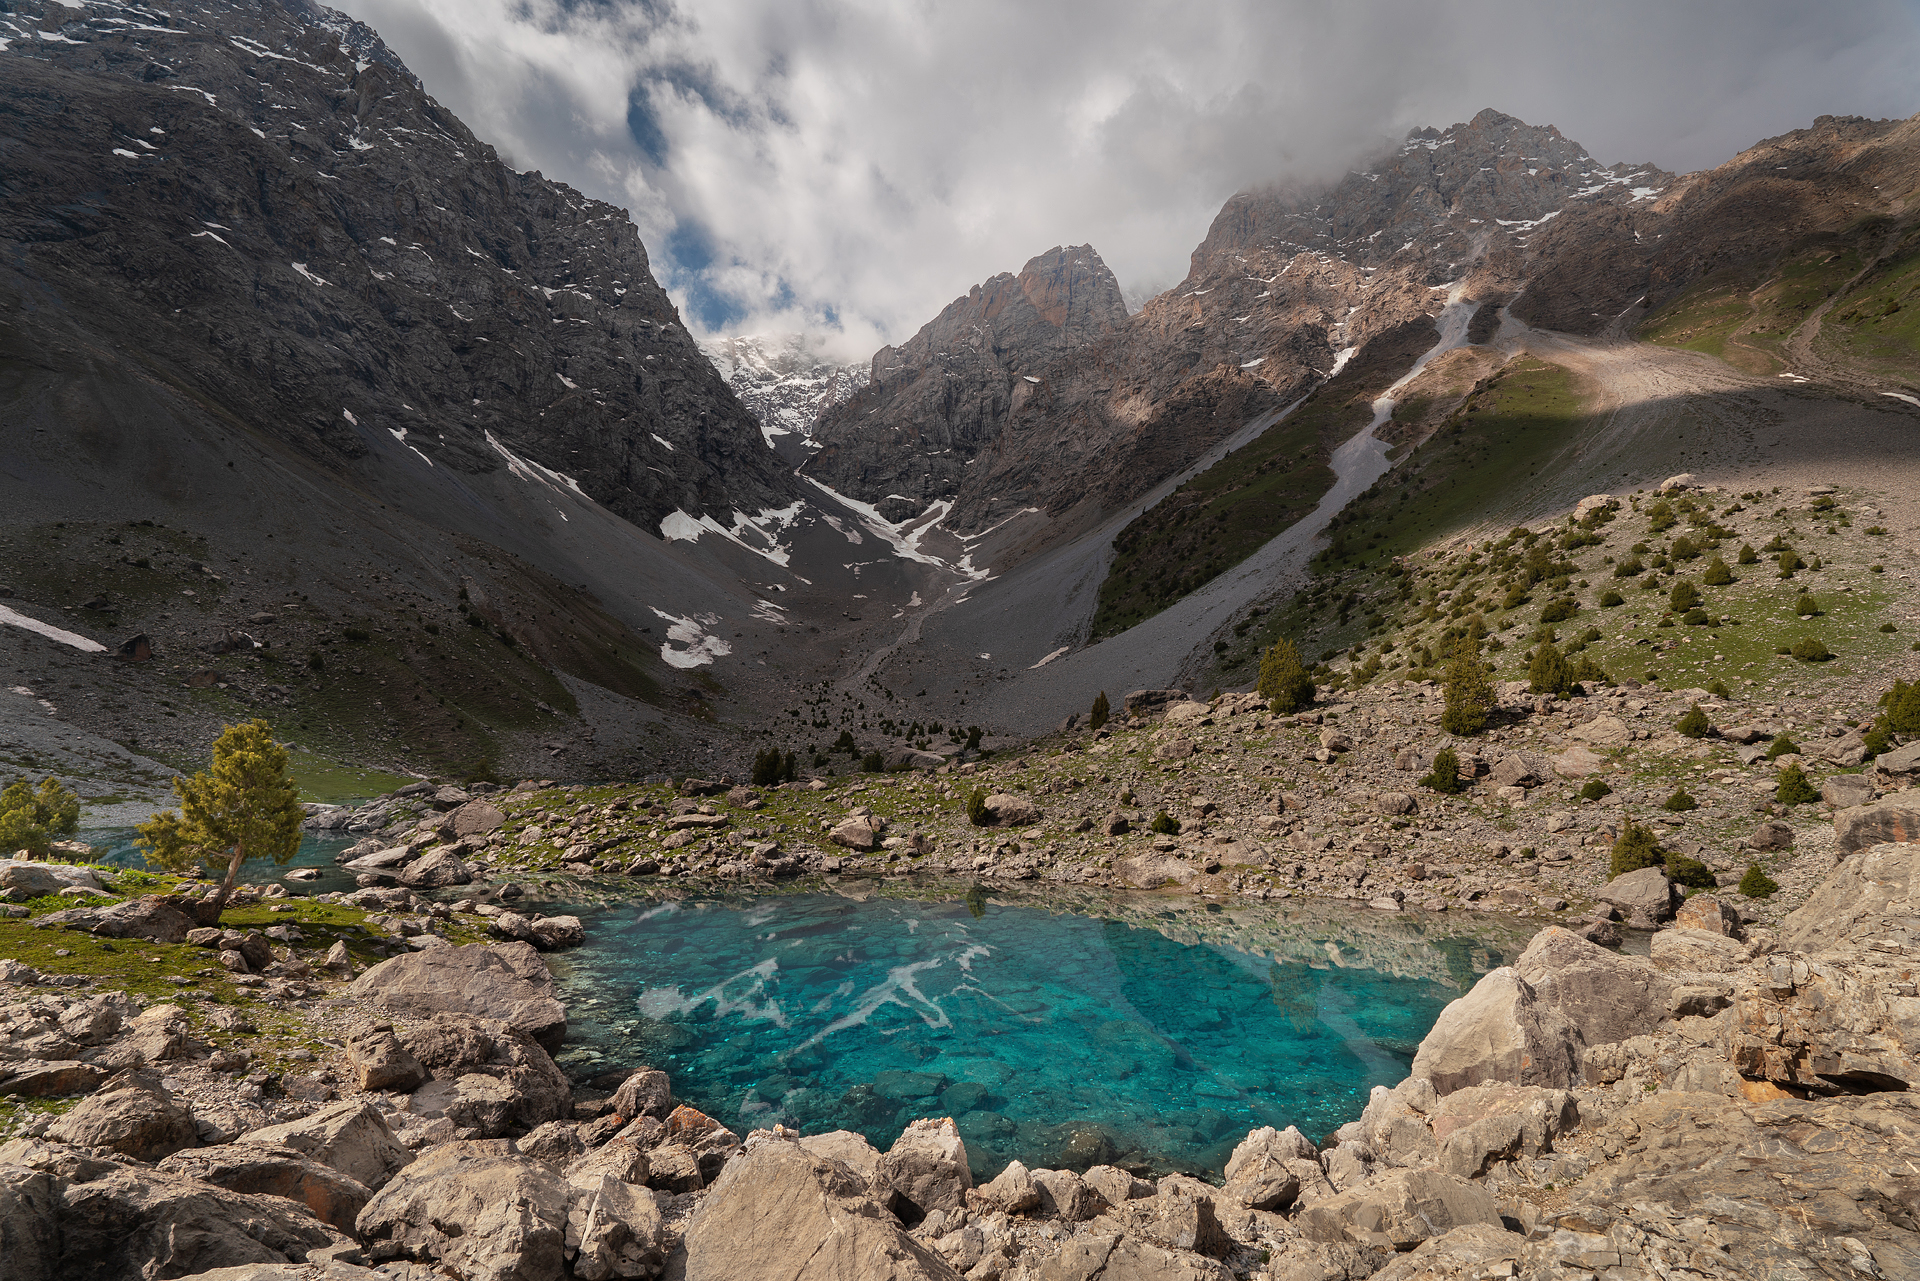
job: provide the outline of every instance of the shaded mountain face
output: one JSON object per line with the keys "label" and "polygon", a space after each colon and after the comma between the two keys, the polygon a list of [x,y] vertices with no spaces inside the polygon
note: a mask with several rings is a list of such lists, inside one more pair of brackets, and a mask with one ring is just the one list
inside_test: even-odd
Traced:
{"label": "shaded mountain face", "polygon": [[[1083,505],[1107,511],[1138,497],[1250,420],[1292,402],[1330,375],[1345,352],[1438,314],[1453,287],[1472,297],[1504,301],[1517,289],[1528,241],[1568,210],[1603,207],[1630,221],[1670,186],[1673,176],[1650,166],[1603,166],[1552,127],[1535,127],[1490,110],[1447,130],[1417,130],[1394,152],[1316,192],[1247,191],[1228,200],[1194,254],[1186,281],[1084,342],[1031,347],[1004,410],[988,397],[956,394],[975,385],[953,370],[903,358],[937,335],[952,334],[989,287],[956,304],[901,352],[876,355],[874,388],[834,417],[843,435],[857,434],[860,452],[832,440],[808,473],[878,486],[924,501],[957,475],[949,528],[972,534],[1029,507],[1056,517]],[[980,452],[972,467],[926,466],[927,485],[912,489],[906,459],[921,462],[929,406],[958,407],[994,428],[973,433]],[[885,392],[900,385],[899,369],[916,396]]]}
{"label": "shaded mountain face", "polygon": [[1010,419],[1032,399],[1037,370],[1087,348],[1124,326],[1128,315],[1116,280],[1091,246],[1057,247],[1029,261],[1018,275],[1002,273],[973,288],[900,347],[883,347],[873,358],[868,386],[823,416],[816,435],[821,450],[804,468],[805,474],[842,493],[877,506],[888,519],[899,520],[957,494],[972,459],[995,440]]}
{"label": "shaded mountain face", "polygon": [[370,29],[317,5],[212,1],[166,16],[112,2],[0,13],[0,155],[0,241],[6,244],[0,301],[28,317],[51,308],[140,359],[159,376],[331,467],[362,457],[375,437],[402,438],[415,465],[484,474],[520,457],[568,477],[607,508],[648,529],[670,512],[783,507],[796,487],[681,323],[625,213],[533,173],[516,173],[434,101]]}
{"label": "shaded mountain face", "polygon": [[756,418],[766,441],[785,461],[796,466],[812,455],[815,430],[822,417],[867,385],[871,368],[867,362],[841,363],[820,352],[805,334],[732,336],[711,341],[702,347],[747,411]]}

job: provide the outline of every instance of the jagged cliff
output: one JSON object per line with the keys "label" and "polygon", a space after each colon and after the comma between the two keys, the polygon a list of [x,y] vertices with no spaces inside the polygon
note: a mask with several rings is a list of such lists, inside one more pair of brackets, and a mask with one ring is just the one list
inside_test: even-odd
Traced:
{"label": "jagged cliff", "polygon": [[435,101],[370,29],[316,4],[203,2],[166,16],[110,1],[83,6],[21,4],[0,15],[5,200],[0,202],[0,300],[23,317],[53,313],[247,426],[273,434],[329,468],[364,457],[375,439],[401,439],[400,464],[484,473],[521,457],[565,475],[607,508],[647,528],[674,509],[781,507],[794,485],[682,324],[625,213],[534,173],[516,173]]}
{"label": "jagged cliff", "polygon": [[871,368],[867,362],[841,363],[819,349],[807,334],[743,335],[715,339],[702,348],[747,410],[756,418],[769,445],[787,462],[797,465],[811,456],[815,428],[823,416],[866,386]]}
{"label": "jagged cliff", "polygon": [[1117,281],[1090,245],[1052,249],[1028,262],[1017,276],[1004,272],[971,289],[900,347],[885,347],[874,355],[867,387],[830,411],[818,425],[819,454],[805,465],[804,473],[843,493],[877,505],[889,519],[901,520],[959,491],[973,458],[996,439],[1009,420],[1033,401],[1041,380],[1034,372],[1081,352],[1125,324],[1127,315]]}

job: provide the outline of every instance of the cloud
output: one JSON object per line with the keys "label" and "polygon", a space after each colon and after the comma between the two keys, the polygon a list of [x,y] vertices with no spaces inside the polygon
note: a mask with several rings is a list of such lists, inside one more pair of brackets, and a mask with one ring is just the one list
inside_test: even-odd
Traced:
{"label": "cloud", "polygon": [[1620,0],[1608,5],[1476,0],[1191,0],[1177,8],[1141,0],[979,0],[953,5],[897,0],[350,0],[341,7],[376,27],[440,100],[513,161],[630,208],[664,283],[697,330],[732,332],[803,329],[830,332],[854,359],[908,335],[969,286],[1057,244],[1093,243],[1134,300],[1176,282],[1223,199],[1250,185],[1323,182],[1414,126],[1453,124],[1488,106],[1561,129],[1602,161],[1650,162],[1681,171],[1717,164],[1753,142],[1809,123],[1819,113],[1904,116],[1919,107],[1909,69],[1920,60],[1920,21],[1906,0],[1858,0],[1812,7],[1801,0]]}

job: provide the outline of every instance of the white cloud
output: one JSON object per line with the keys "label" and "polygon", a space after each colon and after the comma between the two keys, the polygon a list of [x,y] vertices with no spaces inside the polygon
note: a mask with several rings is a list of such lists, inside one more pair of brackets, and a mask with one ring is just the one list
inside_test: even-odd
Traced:
{"label": "white cloud", "polygon": [[1193,0],[1175,10],[1159,3],[979,0],[951,6],[900,0],[475,0],[350,0],[342,7],[375,26],[439,99],[511,160],[630,208],[662,278],[697,328],[816,329],[837,318],[850,356],[905,337],[969,286],[1056,244],[1092,242],[1133,297],[1176,282],[1221,201],[1247,185],[1324,179],[1410,126],[1464,121],[1486,105],[1562,130],[1604,161],[1649,161],[1680,171],[1720,162],[1751,142],[1809,123],[1820,112],[1902,116],[1917,107],[1909,71],[1920,51],[1914,8],[1895,0],[1807,6],[1798,0],[1629,0],[1607,5],[1476,0]]}

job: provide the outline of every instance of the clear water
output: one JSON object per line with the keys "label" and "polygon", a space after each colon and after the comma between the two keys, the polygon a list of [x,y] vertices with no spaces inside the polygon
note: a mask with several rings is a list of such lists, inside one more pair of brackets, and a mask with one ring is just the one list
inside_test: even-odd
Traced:
{"label": "clear water", "polygon": [[1069,1169],[1111,1162],[1146,1172],[1217,1171],[1250,1127],[1295,1125],[1316,1140],[1358,1115],[1373,1085],[1397,1083],[1443,1005],[1522,947],[1530,930],[1507,923],[1408,917],[1293,904],[1241,908],[1120,894],[989,896],[980,887],[895,885],[853,896],[834,893],[690,896],[587,911],[590,944],[564,962],[575,1047],[561,1057],[574,1069],[651,1064],[670,1072],[677,1095],[742,1132],[778,1122],[806,1131],[857,1129],[884,1150],[912,1117],[953,1115],[966,1140],[976,1177],[990,1177],[1010,1159]]}
{"label": "clear water", "polygon": [[[241,884],[266,884],[282,881],[286,873],[295,868],[316,868],[322,873],[318,880],[286,883],[291,894],[311,894],[356,888],[354,873],[344,872],[335,860],[336,855],[361,837],[304,831],[299,850],[287,864],[277,865],[268,860],[251,861],[243,865],[240,877]],[[137,831],[130,827],[80,829],[75,837],[94,846],[100,863],[143,870],[147,865],[137,843]]]}

